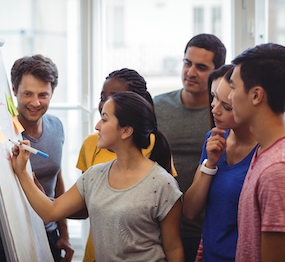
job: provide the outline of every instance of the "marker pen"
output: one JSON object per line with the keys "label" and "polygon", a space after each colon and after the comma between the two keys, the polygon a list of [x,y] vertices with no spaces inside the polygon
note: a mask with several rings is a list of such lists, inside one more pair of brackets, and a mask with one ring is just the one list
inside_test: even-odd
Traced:
{"label": "marker pen", "polygon": [[[34,154],[41,156],[45,158],[48,158],[49,156],[49,155],[40,151],[36,149],[31,147],[24,144],[21,145],[25,148],[24,149]],[[13,140],[9,139],[10,142],[18,146],[20,146],[20,142],[18,141]]]}

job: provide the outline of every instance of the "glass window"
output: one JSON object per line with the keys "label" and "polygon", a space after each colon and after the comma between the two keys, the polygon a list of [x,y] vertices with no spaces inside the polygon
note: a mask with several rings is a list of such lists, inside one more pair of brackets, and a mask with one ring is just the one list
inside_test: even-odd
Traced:
{"label": "glass window", "polygon": [[213,7],[212,10],[212,28],[211,30],[214,35],[222,35],[222,23],[221,7]]}
{"label": "glass window", "polygon": [[[195,34],[205,32],[214,33],[224,41],[230,42],[224,35],[230,36],[226,27],[219,28],[219,24],[227,24],[230,29],[230,23],[224,23],[224,15],[222,11],[223,0],[192,1],[182,0],[179,4],[174,0],[147,0],[143,1],[123,0],[96,0],[92,1],[70,0],[59,1],[55,0],[12,0],[1,3],[0,13],[0,34],[7,41],[1,49],[8,75],[11,67],[15,60],[25,55],[40,53],[51,58],[57,64],[59,71],[59,84],[56,89],[48,112],[57,116],[62,120],[65,131],[65,140],[62,164],[66,190],[75,182],[80,173],[75,167],[80,147],[83,141],[82,130],[85,134],[93,131],[95,123],[88,123],[99,102],[98,98],[104,79],[111,71],[125,67],[133,68],[145,77],[150,91],[153,96],[157,94],[182,87],[180,76],[183,54],[186,42]],[[88,226],[80,221],[71,220],[69,230],[73,242],[84,247]],[[87,30],[87,39],[80,39],[82,27],[81,23],[85,18],[88,23],[83,25],[92,29],[92,20],[98,20],[98,27],[94,27],[94,38],[89,37]],[[80,49],[83,40],[98,56],[94,56],[94,61],[89,61],[82,60],[81,54],[86,51]],[[88,83],[89,87],[81,86],[81,75],[87,71],[95,80]],[[93,9],[89,7],[100,5],[99,16]],[[82,97],[88,97],[87,104],[80,105]],[[84,90],[93,89],[87,95]],[[84,3],[86,9],[80,9]],[[98,82],[98,71],[101,81]],[[100,83],[93,86],[92,83]],[[195,13],[194,18],[190,15]],[[89,104],[90,99],[94,101]]]}
{"label": "glass window", "polygon": [[107,26],[108,28],[112,28],[110,32],[109,31],[105,32],[107,33],[107,46],[109,46],[115,48],[119,48],[124,46],[124,6],[118,3],[117,3],[113,5],[115,6],[108,7],[107,12],[107,18],[108,18],[107,22]]}
{"label": "glass window", "polygon": [[39,53],[51,58],[57,65],[59,72],[59,84],[55,91],[53,98],[52,103],[72,103],[77,104],[79,91],[78,86],[79,80],[78,67],[79,55],[78,51],[79,9],[78,0],[67,0],[63,1],[51,0],[47,1],[43,0],[34,1],[30,0],[12,0],[1,3],[0,13],[0,34],[5,40],[5,44],[2,48],[3,58],[5,62],[6,69],[8,73],[15,60],[25,55],[29,55]]}
{"label": "glass window", "polygon": [[[16,59],[25,55],[40,53],[51,58],[57,64],[59,71],[59,84],[55,91],[49,112],[58,116],[63,121],[66,137],[63,158],[63,173],[67,190],[75,182],[80,173],[75,167],[80,147],[86,134],[93,132],[95,124],[98,118],[97,108],[100,93],[104,79],[111,71],[127,67],[137,70],[146,79],[150,93],[154,96],[158,94],[176,89],[182,88],[180,76],[185,45],[191,37],[199,33],[211,33],[217,35],[226,45],[228,62],[232,60],[234,35],[241,21],[237,21],[234,30],[231,19],[234,12],[232,5],[240,8],[241,17],[246,6],[243,1],[215,0],[180,0],[178,5],[176,0],[146,0],[142,1],[126,0],[48,0],[10,0],[1,2],[0,15],[0,36],[4,38],[6,42],[1,50],[8,76],[12,65]],[[254,42],[269,41],[284,44],[285,40],[285,23],[283,17],[285,7],[282,0],[256,1],[256,19],[255,24],[259,32]],[[80,221],[70,221],[70,235],[75,243],[84,247],[88,226]],[[239,37],[244,42],[248,37],[246,29]],[[245,19],[241,22],[254,24],[252,20]],[[243,24],[244,28],[248,29],[248,24]]]}
{"label": "glass window", "polygon": [[194,31],[194,35],[199,34],[199,33],[204,31],[204,25],[205,27],[204,18],[204,8],[200,7],[194,7],[193,12],[193,17]]}
{"label": "glass window", "polygon": [[[215,34],[225,43],[226,47],[230,50],[228,45],[231,41],[231,35],[230,30],[231,22],[225,20],[229,18],[222,12],[227,12],[228,4],[222,0],[191,1],[185,0],[181,0],[178,5],[174,0],[155,1],[153,0],[137,1],[127,0],[123,1],[105,0],[103,12],[105,12],[106,26],[105,30],[106,34],[106,40],[102,39],[102,44],[105,56],[102,63],[106,65],[103,67],[101,78],[103,82],[96,87],[96,93],[100,92],[104,79],[111,71],[127,67],[137,70],[146,79],[150,93],[154,96],[160,93],[182,88],[180,77],[182,65],[182,60],[185,46],[189,39],[196,34],[205,32]],[[222,8],[226,5],[227,8]]]}
{"label": "glass window", "polygon": [[[58,116],[61,120],[63,124],[65,132],[65,139],[62,163],[63,175],[66,189],[70,188],[80,174],[80,171],[75,168],[80,147],[82,142],[81,133],[81,116],[77,106],[79,102],[80,87],[79,83],[80,77],[79,63],[80,59],[79,44],[79,19],[80,15],[79,0],[63,0],[65,1],[51,0],[47,1],[43,0],[10,0],[1,2],[0,15],[0,36],[5,39],[5,43],[1,50],[9,82],[10,80],[10,70],[15,60],[23,56],[37,54],[39,53],[52,59],[58,68],[59,74],[59,81],[54,93],[48,113]],[[82,228],[81,221],[75,221],[69,220],[69,233],[73,244],[77,244],[82,238]],[[86,243],[81,243],[82,248]]]}
{"label": "glass window", "polygon": [[284,45],[285,41],[285,21],[284,17],[285,9],[284,1],[280,0],[269,0],[268,3],[268,41],[271,42],[278,43]]}
{"label": "glass window", "polygon": [[[39,53],[49,57],[57,64],[59,71],[59,84],[55,91],[49,112],[58,116],[63,122],[66,137],[62,164],[65,182],[67,190],[75,182],[80,173],[75,167],[80,147],[83,141],[82,132],[89,133],[94,130],[95,121],[90,122],[99,102],[98,98],[104,79],[111,71],[126,67],[133,68],[145,77],[150,92],[153,96],[160,93],[182,88],[180,76],[183,55],[185,46],[189,39],[196,34],[205,32],[216,34],[230,50],[231,26],[227,15],[228,0],[202,0],[196,1],[181,0],[178,5],[176,0],[147,0],[143,1],[123,0],[96,0],[92,1],[74,0],[36,0],[11,0],[2,2],[0,12],[0,34],[7,41],[1,49],[8,75],[13,62],[21,56]],[[70,221],[70,235],[84,247],[85,241],[80,238],[86,234],[86,227],[81,225],[81,221]],[[90,61],[90,56],[80,56],[87,50],[80,50],[82,42],[95,53],[94,60]],[[82,76],[87,70],[93,81],[85,81],[89,86],[81,86]],[[98,24],[91,33],[92,23],[95,19]],[[80,39],[83,34],[79,31],[86,30],[86,39]],[[100,6],[98,13],[94,10],[94,6]],[[82,20],[87,21],[84,29],[82,25]],[[79,104],[84,100],[88,102],[84,104]]]}
{"label": "glass window", "polygon": [[[54,94],[49,112],[56,115],[62,120],[65,131],[65,140],[62,165],[64,178],[67,189],[75,182],[80,173],[75,167],[80,147],[86,134],[93,132],[96,120],[92,117],[99,114],[96,111],[99,100],[99,96],[104,79],[111,71],[126,67],[137,70],[146,79],[150,93],[154,96],[160,93],[182,88],[180,76],[185,45],[192,36],[199,33],[211,33],[217,35],[223,42],[227,49],[227,62],[231,61],[234,47],[232,43],[236,29],[242,23],[242,28],[248,28],[248,23],[252,25],[252,18],[256,17],[257,33],[255,43],[269,41],[284,44],[285,40],[285,22],[283,18],[285,10],[284,0],[261,0],[255,1],[256,9],[248,10],[249,19],[240,19],[244,14],[243,9],[247,8],[245,1],[213,0],[180,0],[178,5],[177,0],[146,0],[142,1],[126,0],[48,0],[11,0],[1,1],[0,16],[0,37],[4,38],[6,42],[1,49],[9,81],[10,69],[15,60],[25,55],[40,53],[51,58],[57,64],[59,71],[59,83]],[[69,229],[73,244],[84,247],[88,228],[88,222],[69,220]],[[247,29],[240,38],[245,44],[248,37]],[[232,25],[231,17],[234,12],[236,16],[236,25]],[[241,10],[239,14],[231,10],[233,5]],[[86,16],[79,14],[83,10],[87,10]],[[80,104],[83,100],[87,104]],[[81,33],[86,30],[85,34]]]}

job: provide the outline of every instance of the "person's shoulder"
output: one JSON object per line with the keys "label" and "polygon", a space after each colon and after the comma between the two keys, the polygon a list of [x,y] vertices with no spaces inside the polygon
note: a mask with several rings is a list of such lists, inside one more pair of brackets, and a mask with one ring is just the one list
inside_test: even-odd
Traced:
{"label": "person's shoulder", "polygon": [[101,163],[90,166],[86,171],[84,171],[82,175],[78,178],[77,183],[79,183],[79,184],[81,188],[85,186],[86,192],[91,192],[88,190],[94,190],[94,185],[100,181],[108,179],[108,172],[112,164],[112,161],[108,161],[110,162]]}
{"label": "person's shoulder", "polygon": [[279,142],[283,148],[285,145],[285,136],[281,137],[278,141],[277,139],[277,144]]}
{"label": "person's shoulder", "polygon": [[267,149],[269,150],[266,150],[264,155],[266,155],[271,156],[268,158],[272,157],[272,160],[270,161],[274,160],[277,162],[282,162],[284,165],[285,161],[285,136],[280,138]]}
{"label": "person's shoulder", "polygon": [[210,130],[206,133],[206,137],[209,137],[212,133],[212,129]]}
{"label": "person's shoulder", "polygon": [[100,163],[90,166],[85,173],[87,174],[87,175],[91,173],[96,172],[96,173],[99,172],[98,174],[101,173],[105,173],[105,171],[107,171],[111,166],[114,160],[112,160],[102,163]]}
{"label": "person's shoulder", "polygon": [[174,108],[176,109],[181,105],[181,101],[180,94],[182,89],[178,89],[180,90],[175,90],[170,92],[158,95],[153,99],[154,104],[155,112],[156,113],[158,118],[165,117],[169,117],[169,114],[172,113],[177,113],[177,110],[173,110]]}
{"label": "person's shoulder", "polygon": [[161,166],[156,162],[154,167],[153,170],[153,171],[158,178],[165,181],[170,181],[176,183],[176,179]]}
{"label": "person's shoulder", "polygon": [[43,117],[43,121],[44,123],[49,125],[50,126],[56,126],[62,128],[63,128],[63,126],[61,120],[56,116],[49,114],[44,114]]}
{"label": "person's shoulder", "polygon": [[62,123],[60,119],[56,116],[49,114],[44,114],[43,116],[43,120],[45,121],[58,123]]}
{"label": "person's shoulder", "polygon": [[279,156],[279,158],[278,160],[284,161],[285,159],[285,136],[281,137],[277,140],[270,146],[265,150],[264,149],[264,153],[260,155],[275,155]]}
{"label": "person's shoulder", "polygon": [[173,100],[173,98],[177,96],[177,94],[180,94],[181,90],[182,89],[178,89],[178,90],[171,91],[166,93],[160,94],[154,97],[153,100],[155,104],[158,103],[166,101],[170,99]]}
{"label": "person's shoulder", "polygon": [[151,174],[152,175],[148,178],[152,180],[151,184],[155,186],[156,185],[160,185],[162,191],[167,189],[167,193],[170,188],[171,188],[175,191],[180,191],[180,189],[177,180],[161,166],[156,162]]}

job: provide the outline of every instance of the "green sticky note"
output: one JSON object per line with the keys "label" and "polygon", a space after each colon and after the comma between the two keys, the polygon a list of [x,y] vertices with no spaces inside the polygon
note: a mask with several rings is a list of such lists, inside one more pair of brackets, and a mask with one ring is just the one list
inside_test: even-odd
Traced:
{"label": "green sticky note", "polygon": [[15,106],[13,101],[11,97],[7,97],[9,96],[5,93],[6,102],[8,111],[9,111],[12,116],[17,116],[18,114],[17,108]]}

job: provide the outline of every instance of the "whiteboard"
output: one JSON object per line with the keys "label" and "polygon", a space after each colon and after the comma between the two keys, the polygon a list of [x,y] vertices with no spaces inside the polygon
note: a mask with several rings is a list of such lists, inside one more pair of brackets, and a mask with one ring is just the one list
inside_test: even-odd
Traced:
{"label": "whiteboard", "polygon": [[[35,262],[33,261],[49,262],[53,260],[43,222],[39,216],[37,215],[28,202],[16,176],[13,171],[11,164],[11,159],[10,155],[12,144],[8,140],[0,144],[0,232],[7,260],[13,262]],[[0,129],[5,136],[15,140],[22,139],[21,134],[17,132],[14,128],[11,115],[7,109],[7,106],[5,94],[11,97],[11,90],[10,90],[0,48]],[[32,175],[30,161],[26,166],[31,177]],[[3,40],[0,39],[0,47],[3,45]]]}

